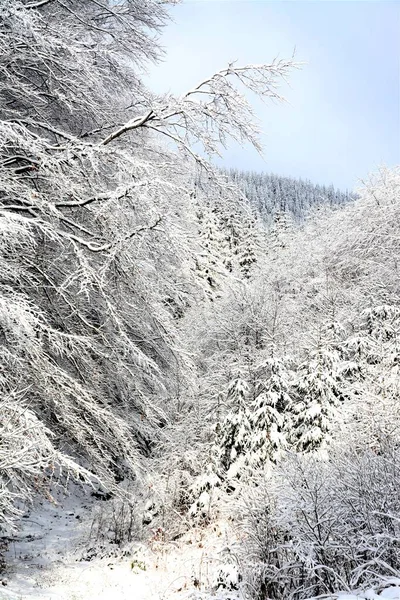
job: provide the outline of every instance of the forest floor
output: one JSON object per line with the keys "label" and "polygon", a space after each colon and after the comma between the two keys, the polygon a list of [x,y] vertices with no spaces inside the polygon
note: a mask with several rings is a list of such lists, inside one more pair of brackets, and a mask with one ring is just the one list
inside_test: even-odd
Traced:
{"label": "forest floor", "polygon": [[[242,592],[229,591],[217,588],[218,576],[222,564],[226,563],[224,557],[227,535],[232,541],[232,532],[225,522],[206,529],[194,529],[180,538],[179,542],[165,543],[156,540],[145,544],[131,544],[122,552],[113,550],[112,545],[106,548],[94,548],[90,536],[94,511],[104,502],[94,499],[90,492],[85,494],[76,490],[71,495],[55,494],[55,502],[40,502],[24,515],[22,532],[15,534],[15,540],[10,543],[7,554],[7,571],[0,576],[0,600],[244,600],[245,596]],[[382,584],[381,589],[352,594],[344,592],[333,595],[332,600],[365,600],[400,599],[400,579],[391,579]]]}
{"label": "forest floor", "polygon": [[[23,531],[15,535],[15,540],[10,543],[6,558],[8,566],[6,572],[0,576],[0,600],[186,600],[190,599],[203,600],[211,596],[203,590],[211,588],[216,578],[224,541],[221,528],[214,528],[210,531],[194,530],[185,535],[176,543],[131,544],[123,556],[112,551],[97,552],[90,543],[90,532],[96,500],[89,494],[80,493],[67,496],[59,494],[55,503],[39,503],[25,515]],[[222,591],[213,594],[213,598],[234,600],[240,597],[235,593]]]}

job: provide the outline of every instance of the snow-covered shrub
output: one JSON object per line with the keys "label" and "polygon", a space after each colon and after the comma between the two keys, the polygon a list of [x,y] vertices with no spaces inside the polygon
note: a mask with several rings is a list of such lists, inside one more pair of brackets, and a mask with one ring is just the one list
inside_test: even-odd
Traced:
{"label": "snow-covered shrub", "polygon": [[213,501],[218,495],[218,489],[221,485],[221,479],[215,472],[212,464],[208,464],[205,473],[198,476],[190,487],[190,493],[192,498],[194,499],[190,507],[189,512],[190,517],[204,523],[210,520],[213,506]]}
{"label": "snow-covered shrub", "polygon": [[118,546],[120,548],[128,544],[134,540],[140,539],[143,527],[142,526],[141,514],[138,502],[133,494],[127,494],[123,497],[117,498],[95,505],[89,536],[87,542],[87,546],[91,548],[107,548],[110,544]]}
{"label": "snow-covered shrub", "polygon": [[333,453],[329,461],[306,455],[293,455],[278,467],[271,479],[259,481],[257,487],[247,491],[240,508],[245,536],[243,560],[250,583],[255,587],[254,597],[298,600],[332,593],[339,590],[346,591],[368,587],[378,583],[383,577],[400,575],[400,522],[398,518],[400,511],[400,448],[388,441],[379,454],[366,450],[362,452],[346,449]]}
{"label": "snow-covered shrub", "polygon": [[241,576],[239,572],[238,565],[231,562],[222,565],[218,570],[217,580],[215,586],[217,590],[226,590],[230,591],[239,589],[239,585],[241,581]]}

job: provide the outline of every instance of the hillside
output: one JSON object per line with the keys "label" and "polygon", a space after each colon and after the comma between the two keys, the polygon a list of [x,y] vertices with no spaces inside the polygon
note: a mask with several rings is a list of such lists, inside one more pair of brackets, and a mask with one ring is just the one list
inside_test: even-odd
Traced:
{"label": "hillside", "polygon": [[271,174],[246,171],[240,171],[235,168],[225,172],[238,186],[255,209],[259,211],[264,221],[270,225],[273,221],[276,214],[288,213],[295,221],[300,222],[314,209],[321,206],[333,208],[343,206],[356,199],[356,193],[337,189],[332,184],[327,186],[313,183],[307,180],[298,179]]}

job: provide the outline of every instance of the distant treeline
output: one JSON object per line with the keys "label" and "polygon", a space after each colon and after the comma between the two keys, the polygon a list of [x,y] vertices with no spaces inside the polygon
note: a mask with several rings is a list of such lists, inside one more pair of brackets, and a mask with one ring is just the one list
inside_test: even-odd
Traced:
{"label": "distant treeline", "polygon": [[265,221],[270,222],[276,213],[289,213],[298,221],[303,220],[310,210],[320,205],[328,205],[332,207],[344,205],[351,201],[356,199],[357,195],[352,192],[335,189],[333,185],[316,185],[307,180],[298,179],[271,174],[261,173],[250,171],[242,171],[235,168],[225,171],[239,186],[249,200],[252,206],[258,210]]}

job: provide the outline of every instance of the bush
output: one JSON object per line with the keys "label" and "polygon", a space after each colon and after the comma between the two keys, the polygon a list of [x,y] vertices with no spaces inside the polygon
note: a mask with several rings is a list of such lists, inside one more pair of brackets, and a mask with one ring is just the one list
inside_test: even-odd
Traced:
{"label": "bush", "polygon": [[366,450],[362,453],[351,450],[338,451],[326,461],[310,456],[289,456],[275,472],[270,480],[262,478],[249,494],[243,494],[247,499],[240,508],[245,536],[245,568],[253,597],[261,599],[274,599],[299,600],[343,590],[347,591],[372,586],[388,576],[398,576],[400,572],[400,520],[397,516],[400,512],[400,449],[387,441],[378,451]]}

